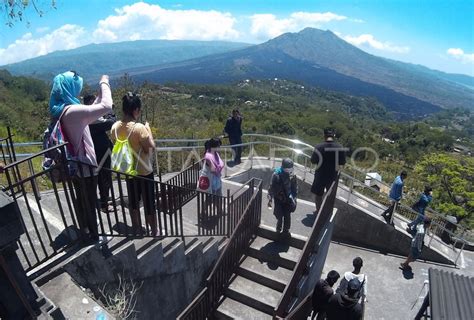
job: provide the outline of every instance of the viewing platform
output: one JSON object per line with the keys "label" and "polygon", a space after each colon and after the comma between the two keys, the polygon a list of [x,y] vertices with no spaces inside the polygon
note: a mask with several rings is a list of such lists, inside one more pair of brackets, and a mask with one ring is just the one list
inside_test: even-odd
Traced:
{"label": "viewing platform", "polygon": [[[294,153],[295,167],[299,189],[297,210],[292,214],[291,236],[286,245],[279,240],[275,232],[276,220],[265,199],[273,169],[281,164],[281,158],[250,155],[243,157],[241,164],[235,165],[228,161],[223,179],[223,197],[209,197],[194,190],[200,163],[195,163],[181,171],[155,176],[155,186],[158,193],[157,206],[160,235],[152,236],[143,221],[141,235],[134,234],[130,219],[125,182],[120,174],[114,174],[112,202],[115,212],[98,212],[98,222],[101,239],[100,243],[84,246],[75,244],[79,234],[75,228],[70,186],[60,185],[52,190],[34,192],[34,175],[6,191],[14,190],[26,230],[20,241],[19,255],[31,279],[49,296],[54,304],[60,306],[65,316],[77,317],[67,305],[88,297],[81,294],[76,297],[58,295],[56,290],[77,283],[84,287],[98,285],[97,279],[113,281],[114,276],[105,270],[121,270],[127,274],[136,274],[137,280],[150,278],[145,290],[162,285],[170,290],[169,297],[155,296],[172,305],[172,313],[178,316],[202,288],[200,284],[220,258],[248,212],[255,212],[255,232],[250,237],[249,246],[238,260],[238,267],[232,274],[228,287],[219,300],[215,316],[225,319],[270,319],[278,308],[311,237],[319,243],[311,254],[310,273],[302,276],[307,286],[299,287],[288,308],[294,308],[312,288],[310,284],[334,269],[341,274],[352,269],[352,259],[359,255],[364,261],[362,272],[368,276],[368,301],[365,305],[364,319],[410,319],[416,315],[428,290],[428,267],[474,277],[474,252],[466,250],[470,243],[453,235],[454,243],[446,243],[441,237],[444,225],[437,221],[426,239],[422,257],[413,264],[412,272],[399,270],[399,266],[409,251],[411,236],[404,230],[414,213],[403,207],[395,214],[394,225],[388,225],[380,215],[385,208],[381,194],[367,186],[359,178],[341,172],[332,205],[324,210],[325,222],[320,222],[321,233],[315,233],[315,208],[310,188],[313,178],[311,167],[297,158],[302,154]],[[185,287],[184,300],[180,304],[170,298],[177,294],[171,279]],[[150,301],[141,296],[138,308],[145,308]],[[80,273],[82,269],[89,270],[89,274]],[[96,315],[89,310],[92,320]]]}

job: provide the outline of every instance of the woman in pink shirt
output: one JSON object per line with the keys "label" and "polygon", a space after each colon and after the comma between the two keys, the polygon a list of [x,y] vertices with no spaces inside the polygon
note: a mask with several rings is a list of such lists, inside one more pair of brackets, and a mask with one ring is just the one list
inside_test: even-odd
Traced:
{"label": "woman in pink shirt", "polygon": [[211,193],[213,194],[222,196],[222,189],[221,172],[224,166],[224,163],[219,154],[218,150],[221,145],[221,140],[217,138],[213,138],[205,142],[205,148],[206,152],[204,157],[206,164],[210,169],[211,173]]}
{"label": "woman in pink shirt", "polygon": [[67,140],[71,146],[73,157],[84,164],[79,166],[73,181],[76,193],[75,209],[77,218],[82,235],[95,241],[99,240],[97,222],[97,212],[96,208],[97,198],[97,161],[93,143],[89,129],[89,125],[112,110],[112,97],[109,82],[109,76],[103,75],[99,82],[99,94],[93,105],[83,105],[79,103],[78,97],[82,89],[82,78],[78,76],[76,72],[71,71],[60,74],[54,78],[50,101],[50,108],[53,118],[59,117],[61,123],[61,127]]}

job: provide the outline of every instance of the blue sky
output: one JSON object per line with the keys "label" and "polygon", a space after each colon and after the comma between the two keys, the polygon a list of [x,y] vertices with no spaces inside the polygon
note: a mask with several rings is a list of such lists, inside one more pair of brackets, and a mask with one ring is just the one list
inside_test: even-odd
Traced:
{"label": "blue sky", "polygon": [[26,13],[29,24],[18,22],[11,28],[5,27],[0,28],[0,65],[23,60],[58,50],[70,49],[91,43],[111,42],[142,39],[209,40],[221,40],[260,43],[286,32],[297,32],[306,27],[314,27],[335,32],[338,36],[365,51],[375,55],[427,66],[434,69],[452,73],[461,73],[474,76],[474,1],[456,0],[382,0],[348,1],[339,0],[285,1],[255,0],[170,1],[86,0],[56,0],[57,9],[48,8],[49,0],[38,0],[45,12],[42,18],[29,9]]}

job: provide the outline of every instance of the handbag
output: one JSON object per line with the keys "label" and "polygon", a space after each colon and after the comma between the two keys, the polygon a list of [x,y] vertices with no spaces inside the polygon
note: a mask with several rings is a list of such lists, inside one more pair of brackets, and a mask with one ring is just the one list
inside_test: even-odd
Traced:
{"label": "handbag", "polygon": [[197,190],[203,192],[211,192],[211,173],[207,165],[205,159],[204,161],[203,168],[200,170],[197,185]]}

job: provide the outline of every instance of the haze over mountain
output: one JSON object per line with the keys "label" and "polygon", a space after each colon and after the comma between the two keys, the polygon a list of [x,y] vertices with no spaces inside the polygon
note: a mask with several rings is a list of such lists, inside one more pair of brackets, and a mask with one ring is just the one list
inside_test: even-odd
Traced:
{"label": "haze over mountain", "polygon": [[283,78],[357,96],[373,96],[383,103],[395,116],[406,118],[425,115],[446,108],[462,107],[473,108],[474,94],[474,78],[465,75],[449,74],[420,66],[382,58],[369,54],[346,42],[331,32],[312,28],[307,28],[297,33],[287,33],[259,45],[225,42],[153,40],[90,45],[72,50],[57,52],[4,67],[15,75],[29,75],[50,81],[54,75],[65,70],[76,70],[88,80],[94,81],[100,74],[106,73],[116,78],[128,73],[139,82],[143,81],[160,82],[175,81],[197,83],[227,83],[249,78],[258,79]]}
{"label": "haze over mountain", "polygon": [[87,80],[93,81],[103,74],[123,74],[121,70],[139,67],[153,66],[200,57],[208,55],[230,51],[243,48],[250,45],[241,43],[218,41],[183,41],[161,40],[140,40],[115,43],[92,44],[66,51],[58,51],[39,57],[0,67],[7,70],[15,75],[33,76],[45,80],[50,81],[55,74],[69,70],[75,70]]}
{"label": "haze over mountain", "polygon": [[421,115],[437,111],[441,108],[466,107],[472,108],[474,99],[474,78],[468,76],[448,74],[419,66],[381,58],[367,53],[342,40],[330,31],[308,28],[296,33],[286,33],[265,43],[239,50],[147,69],[143,68],[127,70],[135,79],[160,82],[173,81],[210,83],[221,83],[250,78],[272,78],[277,77],[300,81],[332,90],[342,91],[359,96],[369,95],[376,97],[395,113]]}

